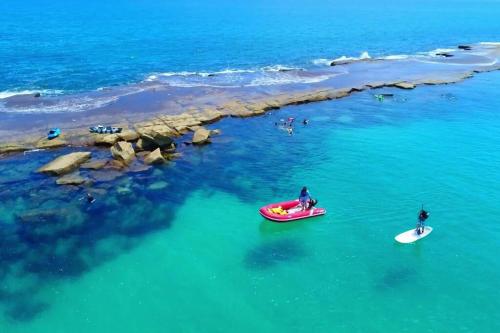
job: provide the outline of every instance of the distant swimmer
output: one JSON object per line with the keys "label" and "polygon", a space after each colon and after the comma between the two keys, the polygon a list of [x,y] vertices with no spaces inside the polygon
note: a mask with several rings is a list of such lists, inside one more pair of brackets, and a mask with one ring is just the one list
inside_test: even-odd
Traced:
{"label": "distant swimmer", "polygon": [[287,128],[288,133],[290,136],[293,135],[293,128],[290,124],[290,127]]}
{"label": "distant swimmer", "polygon": [[304,119],[302,123],[304,124],[302,125],[306,125],[310,122],[309,121],[308,119]]}
{"label": "distant swimmer", "polygon": [[93,204],[91,203],[95,202],[96,199],[89,193],[87,193],[87,203],[89,204]]}

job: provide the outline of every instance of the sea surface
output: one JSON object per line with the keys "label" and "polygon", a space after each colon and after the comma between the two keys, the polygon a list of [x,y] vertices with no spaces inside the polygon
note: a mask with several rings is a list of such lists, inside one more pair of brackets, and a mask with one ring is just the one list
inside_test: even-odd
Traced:
{"label": "sea surface", "polygon": [[[2,221],[0,251],[0,324],[3,332],[164,332],[255,332],[295,331],[300,332],[492,332],[500,330],[498,318],[500,266],[497,253],[500,236],[499,218],[500,104],[497,95],[500,73],[486,73],[456,85],[420,87],[412,91],[383,90],[396,96],[379,103],[369,90],[340,100],[287,108],[256,119],[226,119],[211,126],[223,132],[210,146],[181,148],[185,156],[170,164],[139,173],[128,173],[108,183],[106,176],[92,186],[97,201],[89,206],[83,200],[86,190],[55,186],[54,179],[32,173],[36,168],[62,152],[35,152],[3,159],[0,163],[0,214]],[[326,216],[286,225],[265,221],[256,210],[266,203],[296,197],[304,184],[328,211]],[[431,213],[428,223],[435,231],[425,239],[413,245],[396,244],[394,235],[414,227],[421,204]],[[310,119],[308,126],[297,126],[293,136],[273,124],[287,117]]]}
{"label": "sea surface", "polygon": [[95,0],[77,1],[55,0],[2,0],[0,4],[0,98],[23,92],[41,92],[47,94],[60,94],[85,91],[147,80],[151,75],[182,73],[207,73],[284,68],[307,68],[324,65],[327,61],[344,56],[359,57],[364,52],[373,57],[408,54],[455,46],[459,44],[489,41],[498,41],[500,2],[492,0],[412,0],[399,3],[389,0],[372,1],[368,0],[339,1],[333,0],[272,0],[240,1],[218,0],[207,1],[195,0],[176,1],[170,0]]}
{"label": "sea surface", "polygon": [[[56,186],[54,179],[34,172],[40,166],[72,148],[13,155],[0,159],[0,333],[159,332],[496,332],[500,330],[500,261],[497,254],[500,237],[500,102],[498,95],[500,72],[490,72],[453,85],[420,86],[410,91],[387,88],[357,93],[343,99],[283,108],[260,117],[243,119],[227,118],[208,127],[222,130],[209,146],[198,147],[178,145],[183,157],[164,165],[139,172],[82,171],[97,180],[90,189]],[[316,59],[333,59],[343,56],[411,54],[464,43],[500,40],[500,4],[495,1],[424,1],[394,2],[259,1],[240,3],[219,0],[210,2],[130,1],[28,1],[7,1],[0,2],[0,92],[43,91],[60,94],[94,90],[103,87],[140,82],[160,73],[189,71],[199,73],[281,66],[302,67],[325,65]],[[270,223],[258,215],[259,206],[296,197],[304,185],[327,211],[326,216],[287,224]],[[393,237],[414,227],[422,204],[431,214],[428,222],[434,233],[413,245],[400,245]],[[274,123],[291,116],[297,119],[293,136]],[[106,149],[90,148],[97,159],[109,156]],[[373,93],[394,93],[394,97],[378,101]],[[84,199],[89,190],[97,200],[89,206]],[[299,124],[307,117],[308,126]]]}

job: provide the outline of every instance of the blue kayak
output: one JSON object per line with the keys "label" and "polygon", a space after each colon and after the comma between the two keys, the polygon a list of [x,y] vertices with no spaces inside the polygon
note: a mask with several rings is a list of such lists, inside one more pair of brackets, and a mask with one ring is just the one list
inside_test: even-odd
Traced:
{"label": "blue kayak", "polygon": [[47,136],[48,140],[51,140],[57,137],[61,134],[61,130],[58,128],[53,128],[52,130],[51,128]]}

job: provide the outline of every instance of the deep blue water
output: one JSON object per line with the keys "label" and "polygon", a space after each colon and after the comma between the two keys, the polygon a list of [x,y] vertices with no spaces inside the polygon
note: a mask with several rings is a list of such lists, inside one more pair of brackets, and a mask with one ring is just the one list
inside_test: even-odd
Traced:
{"label": "deep blue water", "polygon": [[357,56],[363,51],[368,51],[372,56],[418,52],[465,43],[498,40],[500,5],[499,1],[472,0],[412,1],[396,2],[384,0],[329,1],[323,0],[299,1],[231,1],[225,0],[203,1],[119,0],[99,1],[27,0],[23,1],[3,0],[0,4],[0,91],[43,90],[82,91],[143,80],[151,73],[189,71],[218,71],[226,69],[248,69],[277,65],[313,67],[312,60],[323,58],[330,59],[345,55]]}

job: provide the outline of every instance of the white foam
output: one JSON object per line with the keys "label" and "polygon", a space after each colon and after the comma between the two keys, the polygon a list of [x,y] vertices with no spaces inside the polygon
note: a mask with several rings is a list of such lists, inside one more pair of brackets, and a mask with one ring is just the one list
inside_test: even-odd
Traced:
{"label": "white foam", "polygon": [[305,84],[316,83],[324,81],[329,79],[339,74],[334,75],[322,75],[314,77],[281,76],[275,77],[260,77],[253,80],[247,86],[251,87],[260,86],[280,85],[295,84]]}
{"label": "white foam", "polygon": [[138,93],[140,93],[148,89],[139,89],[112,96],[103,97],[97,98],[85,96],[86,97],[61,98],[57,103],[32,106],[6,107],[0,103],[0,112],[13,113],[52,113],[81,112],[99,108],[110,104],[116,101],[121,97]]}
{"label": "white foam", "polygon": [[367,51],[363,51],[360,55],[359,57],[348,57],[344,55],[338,58],[331,60],[330,63],[333,62],[351,62],[355,61],[366,60],[371,59],[371,57]]}
{"label": "white foam", "polygon": [[489,46],[500,46],[500,42],[481,42],[478,44]]}
{"label": "white foam", "polygon": [[371,59],[371,57],[367,51],[363,51],[360,56],[359,59],[362,60]]}
{"label": "white foam", "polygon": [[385,56],[378,59],[391,60],[402,60],[407,59],[411,56],[403,54],[401,55],[393,55]]}
{"label": "white foam", "polygon": [[451,48],[437,48],[437,49],[427,52],[419,53],[421,54],[433,57],[441,57],[437,54],[442,53],[448,53],[457,51],[457,49]]}
{"label": "white foam", "polygon": [[64,92],[61,90],[7,90],[5,91],[1,91],[0,94],[0,99],[3,99],[15,96],[22,95],[33,95],[37,93],[39,93],[43,95],[56,95],[61,94]]}
{"label": "white foam", "polygon": [[279,65],[267,66],[262,68],[263,71],[270,72],[276,72],[291,71],[298,70],[302,70],[304,69],[294,67],[290,67],[283,65],[277,64]]}
{"label": "white foam", "polygon": [[312,60],[313,65],[319,65],[317,66],[323,65],[330,66],[330,65],[332,61],[331,59],[321,58]]}
{"label": "white foam", "polygon": [[421,58],[416,58],[415,60],[422,63],[437,64],[441,65],[458,66],[491,66],[495,65],[498,61],[497,59],[492,60],[491,62],[485,63],[459,63],[447,62],[433,61],[429,59]]}

